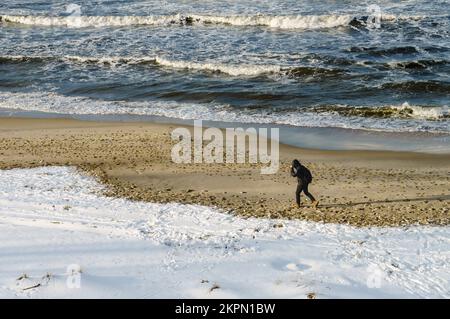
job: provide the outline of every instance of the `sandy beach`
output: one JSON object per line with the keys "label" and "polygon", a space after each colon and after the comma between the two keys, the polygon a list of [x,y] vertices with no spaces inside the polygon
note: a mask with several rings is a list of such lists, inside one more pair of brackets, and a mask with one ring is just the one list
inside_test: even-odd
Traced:
{"label": "sandy beach", "polygon": [[[59,119],[39,119],[1,118],[0,123],[0,168],[4,169],[49,166],[74,166],[97,177],[99,181],[107,185],[107,195],[143,201],[163,203],[172,202],[199,204],[219,208],[228,213],[244,216],[296,219],[347,224],[358,226],[390,226],[420,224],[445,225],[450,223],[449,205],[450,197],[450,155],[398,152],[370,151],[330,151],[303,149],[280,144],[280,170],[274,175],[261,175],[259,165],[249,164],[176,164],[171,161],[170,151],[175,142],[171,140],[170,133],[177,125],[148,123],[96,122]],[[321,201],[317,210],[313,208],[302,194],[302,208],[293,208],[296,180],[289,175],[289,165],[296,157],[312,170],[314,178],[309,190]]]}

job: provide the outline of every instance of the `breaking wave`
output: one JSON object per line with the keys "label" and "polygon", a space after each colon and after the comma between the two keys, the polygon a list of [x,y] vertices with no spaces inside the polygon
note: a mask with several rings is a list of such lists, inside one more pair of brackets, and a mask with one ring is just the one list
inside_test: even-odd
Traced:
{"label": "breaking wave", "polygon": [[[163,25],[180,24],[184,25],[203,24],[214,24],[238,26],[262,26],[271,28],[288,29],[312,29],[333,28],[345,26],[364,24],[368,17],[363,16],[359,17],[351,15],[294,15],[290,16],[250,15],[234,15],[226,16],[204,15],[191,14],[185,15],[177,14],[175,15],[147,16],[59,16],[55,17],[47,16],[17,15],[4,15],[0,16],[0,22],[13,23],[28,25],[66,27],[80,28],[87,27],[113,27],[128,26],[151,25]],[[398,20],[418,20],[424,18],[419,16],[404,16],[384,15],[380,18],[386,22],[394,22]]]}
{"label": "breaking wave", "polygon": [[[52,61],[107,65],[113,66],[122,64],[137,65],[143,65],[147,64],[156,65],[177,69],[184,69],[222,73],[234,76],[256,76],[266,74],[282,74],[291,77],[314,76],[337,76],[346,72],[344,69],[334,67],[332,68],[309,66],[292,66],[237,64],[229,64],[213,62],[198,62],[178,60],[172,60],[162,57],[99,57],[77,56],[69,55],[60,57],[50,56],[22,56],[0,56],[0,64],[41,63],[46,63]],[[316,59],[323,60],[324,62],[338,65],[339,67],[353,65],[372,66],[384,69],[425,70],[430,68],[439,67],[450,65],[450,61],[441,59],[439,60],[428,59],[405,61],[395,61],[379,64],[369,61],[358,62],[353,60],[333,57],[316,57]]]}
{"label": "breaking wave", "polygon": [[203,63],[180,61],[175,61],[169,60],[162,58],[156,57],[155,62],[159,65],[168,67],[172,68],[183,69],[197,70],[214,72],[223,73],[233,76],[256,76],[266,74],[273,74],[280,73],[282,69],[278,66],[260,65],[230,65],[215,63]]}
{"label": "breaking wave", "polygon": [[443,66],[450,64],[448,60],[444,60],[422,59],[423,60],[409,61],[397,61],[389,62],[386,64],[388,68],[395,69],[416,70],[422,70],[427,69],[432,67]]}
{"label": "breaking wave", "polygon": [[434,107],[412,106],[406,102],[399,106],[390,106],[368,107],[352,107],[340,105],[314,107],[314,111],[320,113],[335,113],[343,116],[352,117],[379,118],[391,118],[410,119],[439,120],[450,119],[450,114],[447,106],[439,107]]}
{"label": "breaking wave", "polygon": [[47,61],[50,61],[54,58],[50,57],[32,56],[0,56],[0,64],[9,64],[30,63],[39,63]]}
{"label": "breaking wave", "polygon": [[229,64],[210,62],[197,62],[178,60],[172,60],[161,57],[94,57],[72,56],[55,57],[49,56],[0,56],[0,64],[11,63],[43,63],[53,61],[57,61],[65,63],[90,63],[113,66],[122,64],[137,65],[145,65],[147,64],[175,69],[202,71],[213,73],[220,73],[232,76],[246,76],[251,77],[274,74],[285,75],[290,77],[313,76],[328,76],[342,74],[345,71],[338,69],[329,69],[325,68],[304,66],[292,67],[286,67],[274,65]]}

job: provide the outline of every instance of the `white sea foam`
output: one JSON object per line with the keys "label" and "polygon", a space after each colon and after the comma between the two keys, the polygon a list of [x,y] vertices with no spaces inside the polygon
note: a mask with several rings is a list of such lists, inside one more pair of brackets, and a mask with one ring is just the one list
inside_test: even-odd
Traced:
{"label": "white sea foam", "polygon": [[90,63],[107,64],[114,65],[122,63],[129,64],[156,63],[156,57],[148,57],[144,56],[140,57],[90,57],[84,56],[68,55],[63,57],[59,59],[63,61],[75,62],[86,63]]}
{"label": "white sea foam", "polygon": [[438,119],[445,118],[450,116],[450,114],[448,106],[436,107],[427,107],[427,108],[419,106],[410,105],[410,104],[406,102],[399,106],[391,106],[394,108],[401,111],[405,111],[409,112],[411,117],[421,119]]}
{"label": "white sea foam", "polygon": [[2,20],[8,22],[28,25],[49,26],[76,27],[74,28],[87,27],[100,27],[113,26],[111,27],[134,25],[163,25],[178,21],[181,17],[180,15],[158,16],[74,16],[60,17],[38,16],[33,16],[29,15],[23,16],[4,15],[1,16]]}
{"label": "white sea foam", "polygon": [[271,28],[292,29],[308,29],[329,28],[333,28],[348,25],[353,18],[351,15],[326,15],[294,16],[269,16],[263,15],[241,16],[211,16],[193,15],[192,17],[206,23],[224,24],[238,26],[266,26]]}
{"label": "white sea foam", "polygon": [[69,55],[60,57],[44,56],[1,56],[0,59],[5,59],[13,61],[23,61],[36,59],[43,60],[57,60],[65,62],[92,63],[115,65],[120,64],[142,64],[149,63],[169,68],[195,70],[199,71],[218,72],[234,76],[257,76],[265,74],[276,74],[288,69],[283,69],[281,66],[273,65],[229,64],[210,62],[198,62],[178,60],[172,60],[158,56],[154,57],[92,57],[82,56]]}
{"label": "white sea foam", "polygon": [[[111,27],[141,25],[166,25],[176,23],[209,24],[218,24],[238,26],[263,26],[271,28],[290,29],[309,29],[334,28],[348,25],[356,16],[347,14],[339,15],[335,14],[325,15],[287,15],[283,16],[269,15],[227,15],[229,16],[188,14],[184,15],[178,14],[173,15],[147,16],[72,16],[60,17],[21,15],[4,15],[0,16],[3,21],[28,25],[68,27],[80,28],[83,27]],[[381,17],[382,21],[410,20],[418,20],[424,18],[420,16],[398,16],[386,14]]]}
{"label": "white sea foam", "polygon": [[214,72],[219,72],[227,74],[234,76],[257,76],[263,74],[272,74],[281,72],[281,67],[275,65],[271,66],[265,65],[231,65],[216,63],[203,63],[184,61],[169,60],[164,58],[156,57],[155,60],[157,64],[168,67],[181,69],[202,70]]}
{"label": "white sea foam", "polygon": [[188,120],[199,119],[214,121],[246,123],[273,124],[289,125],[303,127],[329,127],[371,130],[393,132],[441,132],[450,133],[450,128],[448,118],[441,118],[448,115],[448,107],[429,107],[411,106],[406,104],[390,107],[408,109],[409,118],[401,117],[378,118],[353,116],[343,116],[333,111],[327,112],[315,112],[311,109],[284,111],[280,110],[276,112],[267,109],[253,110],[233,108],[227,105],[219,104],[208,104],[182,103],[166,101],[144,101],[134,102],[95,100],[83,97],[70,97],[48,92],[26,93],[18,93],[0,92],[0,109],[35,111],[58,114],[85,115],[115,115],[158,116]]}
{"label": "white sea foam", "polygon": [[[309,68],[313,71],[313,66],[309,67],[304,65],[284,65],[250,64],[222,63],[207,61],[202,62],[170,59],[162,56],[89,56],[67,55],[62,56],[40,55],[4,55],[0,57],[0,61],[22,62],[23,61],[58,61],[66,63],[94,63],[113,66],[121,64],[153,64],[169,68],[191,70],[204,71],[227,74],[233,76],[254,76],[274,74],[299,76],[303,73],[298,71],[303,68]],[[396,68],[402,65],[410,63],[425,67],[427,63],[445,63],[445,60],[431,60],[430,62],[414,61],[399,62],[399,61],[388,62],[387,65],[392,68]],[[309,72],[316,76],[322,73],[334,72],[330,67],[329,69],[316,67],[316,72]],[[355,65],[367,66],[366,61],[356,61]],[[312,59],[310,63],[318,64],[320,60]]]}

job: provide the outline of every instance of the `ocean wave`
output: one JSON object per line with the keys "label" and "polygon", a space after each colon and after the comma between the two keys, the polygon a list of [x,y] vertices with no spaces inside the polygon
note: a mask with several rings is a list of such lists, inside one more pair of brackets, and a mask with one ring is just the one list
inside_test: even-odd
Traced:
{"label": "ocean wave", "polygon": [[95,64],[115,66],[123,64],[136,65],[144,65],[148,64],[168,68],[184,70],[204,71],[205,72],[226,74],[232,76],[243,76],[252,77],[264,75],[285,75],[289,77],[316,76],[328,76],[337,75],[345,72],[340,69],[329,69],[320,67],[300,66],[291,67],[274,65],[240,64],[229,64],[205,61],[206,62],[200,62],[177,60],[173,60],[162,57],[91,57],[67,55],[62,57],[42,56],[0,56],[0,64],[11,63],[35,63],[55,61],[66,63],[72,63]]}
{"label": "ocean wave", "polygon": [[51,57],[31,56],[0,56],[0,64],[9,64],[30,63],[39,63],[44,62],[47,60],[52,60],[52,58]]}
{"label": "ocean wave", "polygon": [[445,60],[437,60],[431,59],[427,60],[423,59],[422,60],[408,61],[395,61],[389,62],[385,65],[389,68],[394,69],[416,70],[422,70],[427,69],[431,67],[440,66],[449,64],[449,61]]}
{"label": "ocean wave", "polygon": [[[398,106],[389,106],[373,107],[374,111],[369,112],[368,107],[342,106],[332,106],[309,108],[275,109],[255,109],[235,108],[228,105],[209,103],[182,103],[166,101],[113,101],[97,100],[84,97],[72,97],[47,92],[25,93],[18,93],[0,92],[0,109],[34,111],[60,114],[83,115],[104,115],[157,116],[187,120],[200,119],[214,121],[247,123],[288,125],[306,127],[329,127],[371,130],[393,132],[423,132],[450,133],[448,106],[438,107],[413,106],[406,103]],[[381,107],[386,116],[379,116],[377,113]],[[343,111],[346,108],[354,111]]]}
{"label": "ocean wave", "polygon": [[401,92],[424,93],[450,93],[450,82],[432,81],[420,81],[408,80],[410,81],[398,82],[392,82],[386,83],[381,86],[382,89],[386,89]]}
{"label": "ocean wave", "polygon": [[155,16],[54,16],[44,16],[22,15],[0,15],[0,21],[10,23],[14,23],[27,25],[44,26],[69,27],[77,28],[88,27],[107,27],[109,26],[114,27],[140,25],[164,25],[176,23],[181,21],[181,15]]}
{"label": "ocean wave", "polygon": [[343,67],[355,65],[376,67],[382,69],[425,70],[430,68],[450,65],[450,61],[439,59],[426,59],[398,61],[393,61],[386,63],[378,63],[371,61],[359,61],[335,57],[316,57],[317,60],[321,60],[326,63],[337,65],[339,67],[295,66],[244,64],[229,64],[213,62],[199,62],[179,60],[173,60],[158,56],[152,57],[148,56],[136,57],[96,57],[69,55],[60,57],[54,56],[0,56],[0,64],[41,63],[56,61],[70,63],[94,64],[115,66],[123,64],[134,65],[144,65],[148,64],[177,69],[193,70],[227,74],[233,76],[255,76],[273,74],[285,75],[292,78],[299,77],[315,76],[324,77],[339,76],[346,72]]}
{"label": "ocean wave", "polygon": [[132,65],[149,64],[157,64],[157,57],[144,57],[146,56],[140,57],[91,57],[83,56],[67,55],[62,57],[54,57],[54,59],[63,62],[74,62],[90,64],[104,64],[109,65],[128,64]]}
{"label": "ocean wave", "polygon": [[95,64],[116,66],[122,64],[139,65],[148,64],[176,69],[182,69],[204,71],[215,73],[222,73],[234,76],[257,76],[265,74],[272,74],[281,73],[283,69],[279,66],[271,65],[229,64],[206,62],[197,62],[178,60],[172,60],[161,57],[96,57],[74,56],[69,55],[61,57],[41,56],[0,56],[0,64],[11,63],[21,63],[55,61],[73,63]]}
{"label": "ocean wave", "polygon": [[439,120],[450,119],[450,115],[448,107],[449,106],[435,107],[414,106],[406,102],[401,105],[371,107],[357,106],[350,107],[343,105],[331,105],[314,107],[314,111],[320,113],[335,113],[342,116],[353,117],[376,118],[387,118],[410,119]]}
{"label": "ocean wave", "polygon": [[223,73],[233,76],[256,76],[266,74],[273,74],[280,73],[282,69],[280,66],[260,65],[231,65],[216,63],[202,63],[182,61],[175,61],[162,58],[156,56],[155,61],[158,65],[179,69],[183,69],[198,70],[214,72]]}
{"label": "ocean wave", "polygon": [[406,102],[399,106],[390,106],[400,112],[400,114],[405,114],[409,117],[417,118],[422,119],[439,120],[444,119],[450,119],[450,114],[448,106],[436,107],[426,107],[410,105]]}
{"label": "ocean wave", "polygon": [[354,17],[350,15],[329,15],[291,16],[276,16],[255,15],[251,16],[193,16],[194,18],[207,23],[230,25],[237,26],[264,26],[272,28],[289,29],[310,29],[333,28],[350,25],[349,24]]}
{"label": "ocean wave", "polygon": [[[149,16],[59,16],[55,17],[47,16],[17,15],[4,15],[0,16],[0,22],[13,23],[28,25],[82,28],[83,27],[113,27],[128,26],[151,25],[163,25],[180,24],[184,25],[203,24],[214,24],[238,26],[262,26],[271,28],[288,29],[312,29],[333,28],[352,25],[356,23],[360,24],[367,20],[367,16],[356,16],[347,14],[341,15],[334,14],[326,15],[288,15],[284,16],[258,15],[231,15],[227,16],[209,15],[189,14],[185,15],[179,14],[173,15]],[[381,18],[382,21],[389,22],[400,20],[416,20],[424,18],[420,16],[399,16],[384,14]]]}
{"label": "ocean wave", "polygon": [[353,46],[345,50],[351,53],[356,53],[378,57],[383,57],[395,55],[412,55],[419,54],[424,52],[431,53],[444,53],[449,51],[450,48],[445,47],[437,44],[433,46],[425,46],[421,47],[413,46],[402,46],[384,47],[374,46],[370,47],[360,46]]}
{"label": "ocean wave", "polygon": [[0,56],[0,64],[9,64],[32,63],[47,63],[52,62],[75,63],[108,65],[131,64],[156,64],[156,59],[153,57],[140,57],[136,58],[132,57],[91,57],[68,55],[59,57],[57,56],[40,56],[6,55],[4,56]]}
{"label": "ocean wave", "polygon": [[401,54],[401,55],[408,54],[415,54],[420,52],[420,49],[414,46],[402,46],[386,48],[374,47],[364,47],[354,46],[356,47],[351,47],[346,51],[353,53],[361,53],[368,54],[374,56],[385,56]]}
{"label": "ocean wave", "polygon": [[344,70],[335,68],[330,68],[308,67],[302,66],[300,67],[292,67],[288,69],[285,70],[285,72],[288,76],[292,77],[313,76],[334,76],[339,75],[345,72]]}

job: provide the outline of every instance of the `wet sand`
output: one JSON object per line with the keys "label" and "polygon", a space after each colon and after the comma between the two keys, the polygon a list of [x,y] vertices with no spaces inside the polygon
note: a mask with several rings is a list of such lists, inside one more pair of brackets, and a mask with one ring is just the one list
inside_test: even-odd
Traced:
{"label": "wet sand", "polygon": [[[295,218],[318,221],[351,224],[357,226],[389,226],[419,224],[445,225],[450,223],[450,154],[433,154],[375,151],[329,151],[302,149],[280,144],[281,167],[277,174],[269,175],[260,175],[260,165],[252,164],[176,164],[171,161],[171,149],[174,144],[170,137],[171,130],[181,125],[145,123],[96,122],[56,119],[34,119],[0,118],[0,169],[25,168],[52,165],[75,166],[97,177],[108,186],[107,195],[154,202],[169,202],[192,203],[219,207],[230,213],[248,217]],[[313,208],[302,194],[302,208],[293,208],[296,180],[289,175],[289,165],[293,158],[298,158],[312,171],[314,178],[309,190],[321,201],[317,210]]]}

